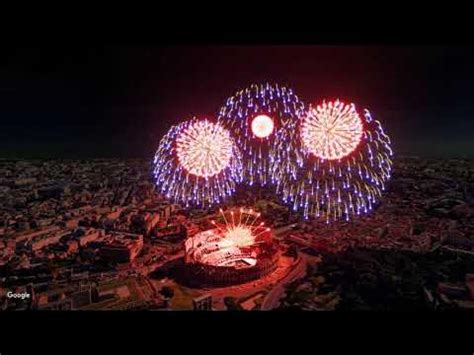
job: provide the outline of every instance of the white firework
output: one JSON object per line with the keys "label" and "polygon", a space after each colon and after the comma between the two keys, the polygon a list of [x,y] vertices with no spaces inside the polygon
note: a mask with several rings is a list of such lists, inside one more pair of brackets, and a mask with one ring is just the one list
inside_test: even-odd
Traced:
{"label": "white firework", "polygon": [[206,121],[199,121],[187,127],[177,138],[177,154],[179,161],[184,168],[191,174],[204,177],[210,177],[219,173],[229,164],[233,151],[233,142],[228,131],[220,126]]}
{"label": "white firework", "polygon": [[236,184],[241,181],[241,172],[242,168],[241,155],[229,132],[220,125],[206,120],[193,119],[172,127],[166,135],[161,140],[154,159],[154,175],[159,191],[169,199],[188,207],[192,205],[206,207],[222,202],[235,191]]}
{"label": "white firework", "polygon": [[337,100],[334,104],[332,102],[320,104],[315,108],[310,108],[302,123],[301,130],[301,137],[304,148],[308,151],[321,159],[334,160],[340,159],[348,155],[355,150],[361,140],[363,132],[363,128],[362,121],[353,104],[347,105]]}

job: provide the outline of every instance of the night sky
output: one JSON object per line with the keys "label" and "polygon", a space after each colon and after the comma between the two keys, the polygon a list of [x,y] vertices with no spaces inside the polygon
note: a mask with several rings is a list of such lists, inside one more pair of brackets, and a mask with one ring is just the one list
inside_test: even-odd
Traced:
{"label": "night sky", "polygon": [[195,115],[199,117],[214,117],[228,96],[252,83],[266,81],[288,85],[307,103],[315,103],[324,98],[339,98],[354,102],[360,108],[366,107],[381,121],[392,140],[395,151],[404,154],[447,157],[472,156],[474,151],[473,132],[474,102],[473,98],[474,76],[474,48],[449,46],[294,46],[279,45],[267,46],[198,46],[120,45],[102,46],[51,46],[9,49],[0,67],[0,113],[2,124],[0,132],[0,157],[59,157],[70,158],[109,157],[151,157],[161,136],[172,124]]}

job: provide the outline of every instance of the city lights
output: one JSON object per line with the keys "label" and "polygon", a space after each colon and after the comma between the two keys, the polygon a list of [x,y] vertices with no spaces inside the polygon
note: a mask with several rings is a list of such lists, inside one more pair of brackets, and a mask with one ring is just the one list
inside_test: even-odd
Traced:
{"label": "city lights", "polygon": [[[92,351],[97,340],[139,353],[139,345],[158,353],[182,349],[181,342],[192,352],[230,352],[239,345],[249,353],[262,343],[265,352],[289,340],[292,350],[321,351],[321,342],[332,332],[330,351],[344,341],[352,353],[359,342],[365,350],[375,347],[380,332],[407,344],[402,334],[407,322],[391,327],[390,311],[466,312],[474,310],[474,163],[470,90],[474,79],[473,52],[471,48],[350,46],[341,45],[225,46],[150,46],[121,44],[95,46],[86,40],[76,44],[67,39],[53,47],[27,46],[17,40],[3,69],[5,102],[2,106],[5,119],[0,156],[0,312],[37,314],[106,311],[123,313],[188,314],[198,322],[164,319],[146,323],[116,319],[113,327],[94,321],[47,324],[40,314],[38,323],[19,317],[18,325],[8,320],[3,325],[17,337],[1,332],[0,355],[6,340],[19,338],[12,350],[30,342],[36,354],[40,345],[67,353],[79,344]],[[307,322],[275,320],[278,337],[263,322],[246,320],[240,314],[268,312],[283,313],[359,312],[372,310],[385,312],[377,334],[360,322]],[[453,319],[448,323],[432,322],[438,338],[422,336],[431,330],[421,324],[412,333],[426,345],[446,341],[453,350],[464,340],[472,345],[471,328]],[[235,330],[222,323],[217,333],[206,318],[222,311],[233,313]],[[257,17],[251,12],[253,27],[291,27],[277,17]],[[231,23],[232,9],[224,13],[228,23],[245,29],[242,19]],[[64,347],[58,328],[75,337]],[[206,20],[195,12],[196,32]],[[296,39],[315,37],[296,32]],[[339,25],[341,16],[334,16],[331,23]]]}

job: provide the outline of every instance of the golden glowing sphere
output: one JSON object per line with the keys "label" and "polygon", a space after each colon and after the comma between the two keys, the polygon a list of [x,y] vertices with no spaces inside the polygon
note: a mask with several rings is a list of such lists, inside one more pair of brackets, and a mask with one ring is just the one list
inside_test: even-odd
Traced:
{"label": "golden glowing sphere", "polygon": [[320,104],[315,108],[311,108],[303,120],[301,128],[301,135],[302,143],[305,149],[316,156],[323,159],[332,160],[340,159],[348,155],[355,150],[361,140],[363,131],[362,121],[353,104],[347,105],[339,101]]}
{"label": "golden glowing sphere", "polygon": [[258,115],[252,120],[251,127],[252,131],[255,136],[259,138],[263,138],[267,137],[272,133],[274,128],[274,124],[273,119],[266,115]]}
{"label": "golden glowing sphere", "polygon": [[252,229],[246,226],[234,226],[229,228],[228,228],[224,234],[224,238],[221,242],[222,245],[230,247],[230,246],[241,247],[250,246],[255,244],[255,236],[252,232]]}
{"label": "golden glowing sphere", "polygon": [[206,120],[194,122],[184,129],[178,136],[176,140],[177,146],[177,156],[180,163],[188,173],[202,177],[210,177],[219,173],[228,166],[232,155],[233,142],[228,131],[219,125]]}

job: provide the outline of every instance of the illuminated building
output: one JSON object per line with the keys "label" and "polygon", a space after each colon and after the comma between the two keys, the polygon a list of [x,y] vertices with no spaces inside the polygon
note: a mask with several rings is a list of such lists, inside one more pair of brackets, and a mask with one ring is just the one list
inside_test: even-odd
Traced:
{"label": "illuminated building", "polygon": [[217,285],[226,285],[247,282],[264,276],[275,270],[279,254],[278,248],[273,239],[271,230],[264,226],[264,222],[259,222],[260,213],[241,208],[224,212],[221,210],[221,221],[212,221],[215,228],[199,233],[185,241],[185,259],[191,279],[198,280],[204,284]]}
{"label": "illuminated building", "polygon": [[129,233],[120,233],[118,234],[112,234],[105,236],[101,243],[99,254],[101,258],[107,261],[117,263],[127,263],[133,261],[143,248],[143,236]]}

